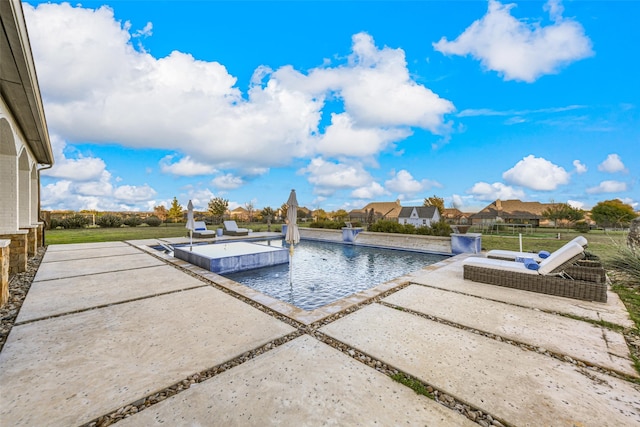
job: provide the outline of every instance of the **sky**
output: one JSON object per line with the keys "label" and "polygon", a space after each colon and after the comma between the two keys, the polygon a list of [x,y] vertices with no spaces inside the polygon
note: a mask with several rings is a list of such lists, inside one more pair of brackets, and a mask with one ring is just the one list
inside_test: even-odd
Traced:
{"label": "sky", "polygon": [[42,172],[42,208],[46,210],[151,211],[155,205],[169,206],[175,196],[184,208],[191,199],[196,210],[204,210],[214,196],[227,199],[231,209],[250,204],[256,209],[280,207],[295,188],[300,206],[327,211],[361,209],[368,203],[399,200],[403,206],[419,206],[431,195],[443,198],[446,206],[474,213],[497,199],[566,203],[586,211],[602,200],[619,199],[640,210],[640,85],[639,81],[640,1],[237,1],[185,1],[115,0],[66,2],[27,0],[23,6],[56,165]]}

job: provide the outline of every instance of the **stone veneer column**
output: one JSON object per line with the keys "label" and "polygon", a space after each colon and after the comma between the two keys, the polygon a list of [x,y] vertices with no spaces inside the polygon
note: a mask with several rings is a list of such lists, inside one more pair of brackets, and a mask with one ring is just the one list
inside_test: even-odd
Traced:
{"label": "stone veneer column", "polygon": [[35,256],[37,252],[37,248],[39,247],[38,240],[38,225],[32,225],[28,227],[22,227],[21,230],[27,231],[27,239],[26,243],[27,247],[27,257],[31,257]]}
{"label": "stone veneer column", "polygon": [[18,232],[7,234],[0,234],[0,239],[9,239],[11,242],[9,256],[9,275],[11,275],[26,271],[28,258],[27,251],[28,232],[24,230],[19,230]]}
{"label": "stone veneer column", "polygon": [[7,303],[9,299],[9,269],[10,247],[11,241],[6,239],[0,239],[0,307]]}
{"label": "stone veneer column", "polygon": [[45,223],[43,222],[39,222],[37,223],[38,227],[37,232],[38,232],[38,236],[37,247],[39,248],[44,246],[45,244],[44,236],[45,228]]}

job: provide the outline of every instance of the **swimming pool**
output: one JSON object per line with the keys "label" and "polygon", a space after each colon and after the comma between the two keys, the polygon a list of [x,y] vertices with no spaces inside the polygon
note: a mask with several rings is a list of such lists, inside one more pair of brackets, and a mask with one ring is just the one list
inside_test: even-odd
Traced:
{"label": "swimming pool", "polygon": [[[303,239],[295,248],[291,263],[223,275],[228,278],[279,300],[283,301],[305,310],[312,310],[334,302],[352,294],[371,288],[408,273],[443,260],[449,256],[443,255],[324,242]],[[267,242],[254,242],[279,247],[286,246],[282,240],[271,240]]]}

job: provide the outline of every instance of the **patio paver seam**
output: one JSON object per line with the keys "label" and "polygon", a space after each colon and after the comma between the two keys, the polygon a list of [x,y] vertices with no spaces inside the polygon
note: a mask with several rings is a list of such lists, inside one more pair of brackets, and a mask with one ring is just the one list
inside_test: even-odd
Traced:
{"label": "patio paver seam", "polygon": [[601,318],[600,312],[597,312],[601,320],[599,321],[585,317],[551,310],[546,310],[541,308],[518,304],[508,301],[492,298],[490,298],[456,290],[439,287],[413,281],[411,284],[424,287],[453,293],[465,296],[504,304],[512,306],[560,316],[567,318],[586,322],[616,332],[620,330],[626,330],[634,328],[627,328],[621,325],[607,321]]}
{"label": "patio paver seam", "polygon": [[13,323],[16,326],[20,326],[44,320],[63,317],[90,311],[93,310],[139,301],[156,297],[166,295],[187,291],[208,286],[206,284],[202,284],[202,285],[162,292],[129,299],[85,308],[41,317]]}
{"label": "patio paver seam", "polygon": [[531,351],[564,362],[573,364],[582,370],[589,369],[620,379],[634,383],[638,383],[638,379],[630,376],[627,374],[597,365],[590,362],[566,355],[548,350],[543,348],[540,352],[541,347],[519,341],[475,328],[470,327],[431,315],[419,312],[412,309],[381,301],[380,305],[405,312],[409,314],[459,329],[464,330],[503,343],[509,344],[524,350]]}
{"label": "patio paver seam", "polygon": [[490,424],[492,419],[498,420],[504,427],[511,427],[511,425],[500,417],[490,413],[455,396],[406,372],[401,369],[381,360],[346,343],[330,336],[320,331],[314,331],[312,335],[314,338],[332,347],[366,366],[384,374],[408,388],[409,386],[398,380],[397,376],[400,375],[405,378],[421,384],[431,395],[426,396],[449,409],[454,411],[481,425],[485,425],[479,421],[488,421]]}

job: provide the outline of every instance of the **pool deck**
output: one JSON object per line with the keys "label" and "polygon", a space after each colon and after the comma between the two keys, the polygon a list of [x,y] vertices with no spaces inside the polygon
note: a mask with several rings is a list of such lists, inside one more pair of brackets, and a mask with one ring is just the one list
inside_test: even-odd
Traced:
{"label": "pool deck", "polygon": [[[634,327],[616,293],[608,292],[608,303],[587,302],[476,283],[462,279],[462,254],[398,279],[380,289],[316,313],[306,313],[264,296],[256,295],[208,271],[169,260],[162,252],[145,250],[146,241],[49,246],[16,321],[0,355],[0,426],[57,426],[86,425],[107,415],[123,426],[367,425],[480,426],[455,410],[417,393],[383,373],[389,369],[403,373],[438,391],[441,400],[456,399],[460,411],[482,413],[488,425],[537,426],[640,426],[640,387],[624,337],[618,332],[583,320],[604,321],[627,328]],[[400,285],[401,289],[368,301],[372,295]],[[146,401],[160,401],[141,410]]]}

